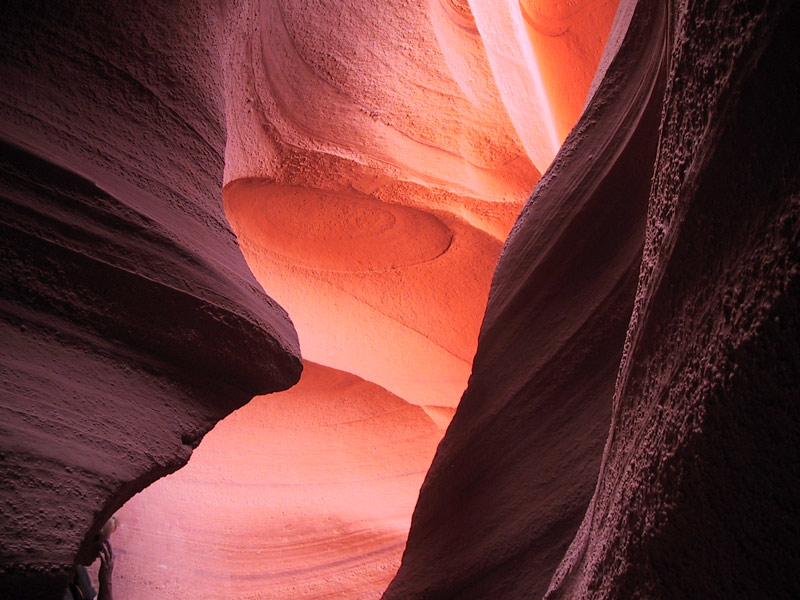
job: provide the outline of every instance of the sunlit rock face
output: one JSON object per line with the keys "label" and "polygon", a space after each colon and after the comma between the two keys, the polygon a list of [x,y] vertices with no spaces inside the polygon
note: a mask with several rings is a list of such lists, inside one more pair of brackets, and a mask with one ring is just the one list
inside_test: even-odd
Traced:
{"label": "sunlit rock face", "polygon": [[644,235],[648,196],[656,152],[665,67],[661,38],[665,25],[663,11],[648,18],[621,49],[614,40],[609,51],[616,55],[592,101],[553,165],[537,187],[506,242],[494,278],[470,382],[422,489],[401,570],[387,592],[386,598],[540,598],[579,525],[593,490],[610,421],[610,402],[634,298]]}
{"label": "sunlit rock face", "polygon": [[[118,596],[364,598],[440,598],[570,598],[797,597],[797,583],[798,285],[798,3],[623,1],[598,73],[594,72],[616,9],[614,1],[239,1],[220,3],[7,3],[0,21],[3,268],[2,291],[1,596],[57,598],[100,523],[138,490],[183,464],[206,431],[253,395],[289,387],[299,376],[298,338],[307,362],[301,383],[284,394],[259,397],[213,431],[186,470],[156,483],[125,506],[116,540]],[[421,478],[458,404],[422,487],[399,573],[391,583]]]}
{"label": "sunlit rock face", "polygon": [[61,598],[74,564],[87,559],[91,540],[107,518],[138,490],[184,464],[204,433],[220,419],[255,395],[285,388],[297,381],[301,368],[296,335],[285,312],[265,296],[248,269],[225,219],[221,199],[224,140],[220,63],[214,44],[218,15],[209,5],[177,10],[172,3],[59,3],[9,2],[0,11],[0,170],[1,222],[0,419],[0,595],[4,598]]}
{"label": "sunlit rock face", "polygon": [[118,559],[117,590],[124,599],[156,591],[174,598],[365,598],[378,596],[396,570],[403,548],[416,495],[441,433],[423,410],[358,377],[307,362],[300,383],[285,393],[258,397],[222,422],[203,441],[186,468],[154,484],[130,501],[119,514],[122,524],[114,540],[125,551]]}
{"label": "sunlit rock face", "polygon": [[[466,386],[495,261],[516,214],[581,110],[617,4],[603,1],[567,14],[551,6],[527,7],[527,12],[558,21],[560,29],[547,32],[566,46],[560,58],[573,67],[560,69],[567,92],[547,83],[541,75],[533,46],[543,35],[527,29],[521,6],[513,13],[518,26],[486,27],[479,17],[485,12],[504,14],[505,6],[495,8],[452,1],[383,2],[377,11],[372,2],[327,2],[315,4],[287,1],[242,3],[230,9],[225,38],[226,82],[229,135],[226,157],[225,209],[258,281],[292,314],[306,359],[356,374],[429,411],[454,408]],[[530,92],[530,79],[537,79],[540,96]]]}
{"label": "sunlit rock face", "polygon": [[421,490],[401,568],[383,598],[715,598],[796,597],[799,592],[797,524],[800,362],[798,319],[800,252],[798,49],[795,38],[800,9],[796,2],[773,2],[760,8],[740,2],[622,2],[587,109],[515,224],[497,263],[471,380]]}
{"label": "sunlit rock face", "polygon": [[[168,555],[147,550],[147,534],[166,528],[157,516],[174,514],[182,492],[195,486],[197,472],[231,473],[255,485],[249,493],[237,484],[204,491],[209,502],[184,505],[182,527],[159,539],[169,549],[186,540],[186,552],[170,554],[173,596],[202,568],[228,575],[230,594],[254,589],[227,568],[240,569],[266,593],[377,597],[395,570],[420,478],[467,382],[494,264],[516,214],[581,109],[615,7],[609,1],[567,14],[546,6],[498,7],[503,26],[490,28],[479,2],[410,2],[325,2],[137,3],[7,4],[3,10],[2,120],[4,217],[3,422],[3,591],[13,596],[57,596],[99,525],[135,492],[184,463],[208,428],[253,395],[287,387],[299,377],[297,338],[285,313],[259,289],[239,253],[227,216],[259,281],[293,315],[306,358],[319,363],[289,396],[261,401],[224,429],[216,457],[212,440],[185,475],[165,481],[126,508],[117,544],[120,594],[152,595],[154,560]],[[547,34],[575,43],[567,63],[580,65],[567,94],[559,91],[536,56],[536,18],[544,13],[564,26]],[[255,488],[263,490],[261,536],[250,536],[250,520],[231,517],[224,535],[256,543],[230,562],[192,540],[223,535],[212,527],[214,511],[255,502]],[[251,437],[259,450],[238,471],[221,460],[234,454],[236,436]],[[293,450],[272,473],[261,467],[282,439]],[[265,542],[285,561],[276,571],[265,571],[258,551]],[[299,487],[287,492],[279,478],[291,468]],[[336,465],[315,443],[342,453]],[[577,32],[593,21],[593,42]],[[531,116],[523,118],[532,83]]]}
{"label": "sunlit rock face", "polygon": [[260,281],[290,313],[299,331],[304,358],[362,376],[416,405],[454,407],[466,385],[493,266],[513,218],[538,177],[502,105],[476,33],[453,32],[471,43],[465,77],[475,79],[478,90],[469,97],[452,75],[433,26],[428,2],[387,2],[377,11],[371,2],[310,4],[297,2],[246,3],[231,12],[226,39],[229,129],[225,196],[227,213],[249,262]]}

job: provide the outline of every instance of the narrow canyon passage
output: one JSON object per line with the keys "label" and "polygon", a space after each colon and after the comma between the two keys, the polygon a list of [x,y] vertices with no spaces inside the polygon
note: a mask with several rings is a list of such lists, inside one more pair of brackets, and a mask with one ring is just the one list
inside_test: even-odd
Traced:
{"label": "narrow canyon passage", "polygon": [[417,493],[442,432],[421,409],[360,378],[306,361],[301,382],[284,393],[257,397],[223,421],[208,434],[186,467],[153,485],[132,500],[119,513],[122,523],[113,540],[118,552],[116,589],[121,598],[146,598],[158,594],[174,598],[365,598],[378,596],[396,570]]}
{"label": "narrow canyon passage", "polygon": [[[255,399],[209,432],[186,467],[137,495],[120,511],[118,589],[128,599],[163,593],[174,598],[379,598],[398,568],[420,485],[467,383],[496,261],[516,215],[581,111],[616,8],[616,2],[587,2],[571,11],[544,3],[512,4],[443,2],[385,3],[390,18],[378,15],[365,3],[330,3],[315,9],[297,2],[240,4],[228,15],[226,57],[228,129],[224,197],[225,212],[255,278],[289,314],[298,333],[305,367],[300,384],[285,392]],[[360,35],[346,37],[341,20]]]}
{"label": "narrow canyon passage", "polygon": [[[171,598],[397,600],[739,599],[800,597],[800,120],[800,3],[792,0],[189,0],[4,0],[0,13],[0,599],[73,600],[87,565],[103,563],[100,599]],[[97,553],[116,512],[115,567]]]}

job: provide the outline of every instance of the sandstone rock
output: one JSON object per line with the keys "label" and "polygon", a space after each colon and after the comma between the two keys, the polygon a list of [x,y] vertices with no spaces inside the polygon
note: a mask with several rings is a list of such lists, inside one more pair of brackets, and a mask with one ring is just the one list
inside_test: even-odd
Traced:
{"label": "sandstone rock", "polygon": [[[586,111],[523,211],[502,252],[493,283],[470,383],[422,487],[401,569],[383,598],[713,598],[796,597],[798,593],[797,481],[800,359],[797,311],[800,273],[798,179],[798,48],[793,36],[800,18],[797,3],[776,2],[757,7],[738,2],[659,3],[623,2]],[[596,134],[637,105],[643,111],[603,137]],[[640,271],[630,244],[645,240]],[[597,188],[581,190],[597,168]],[[634,300],[631,276],[639,276]]]}
{"label": "sandstone rock", "polygon": [[296,335],[284,311],[264,295],[247,268],[223,214],[220,193],[224,139],[221,107],[221,73],[212,40],[217,16],[211,7],[186,9],[151,3],[132,8],[121,4],[13,2],[3,7],[0,124],[2,143],[2,342],[0,350],[3,392],[0,422],[0,470],[4,482],[0,505],[0,594],[5,598],[60,598],[75,561],[85,559],[91,539],[112,512],[149,483],[184,464],[207,429],[256,394],[286,388],[296,381],[301,370]]}

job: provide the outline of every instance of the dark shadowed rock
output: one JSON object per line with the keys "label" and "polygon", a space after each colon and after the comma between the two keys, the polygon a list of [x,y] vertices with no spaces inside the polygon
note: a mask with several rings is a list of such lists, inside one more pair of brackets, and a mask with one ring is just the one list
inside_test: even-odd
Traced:
{"label": "dark shadowed rock", "polygon": [[75,562],[86,557],[90,540],[110,514],[150,482],[182,466],[207,430],[255,394],[284,389],[297,381],[301,368],[296,336],[286,313],[263,293],[249,271],[223,215],[221,193],[223,143],[220,72],[215,46],[216,10],[159,4],[11,2],[3,6],[0,30],[2,96],[0,103],[0,196],[3,200],[0,286],[2,402],[0,406],[0,474],[4,482],[0,500],[0,594],[5,598],[58,598]]}
{"label": "dark shadowed rock", "polygon": [[[800,364],[798,321],[800,205],[797,24],[800,20],[797,3],[771,2],[759,8],[740,2],[622,2],[617,27],[632,15],[627,34],[582,118],[516,223],[498,263],[470,383],[423,486],[401,568],[383,598],[537,598],[654,598],[789,598],[798,596],[798,398]],[[637,81],[650,86],[665,74],[665,93],[634,127],[622,121],[611,139],[592,135],[636,98]],[[647,225],[635,304],[632,283],[636,274],[645,205]],[[598,189],[618,186],[602,202],[594,188],[580,188],[600,168]],[[637,141],[650,139],[658,146],[642,145],[623,167],[614,171]],[[617,76],[629,87],[609,87]],[[624,345],[622,334],[634,306]]]}

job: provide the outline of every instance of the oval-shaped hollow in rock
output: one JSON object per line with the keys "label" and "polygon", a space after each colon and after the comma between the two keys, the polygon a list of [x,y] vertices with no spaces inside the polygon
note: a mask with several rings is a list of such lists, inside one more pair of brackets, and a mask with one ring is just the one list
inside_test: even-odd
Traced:
{"label": "oval-shaped hollow in rock", "polygon": [[284,185],[250,179],[237,181],[226,186],[227,197],[235,199],[235,210],[248,212],[248,228],[259,232],[257,243],[267,252],[283,257],[293,264],[323,271],[364,272],[411,266],[437,258],[449,248],[453,236],[447,226],[433,214],[411,207],[385,203],[355,190],[331,191]]}

